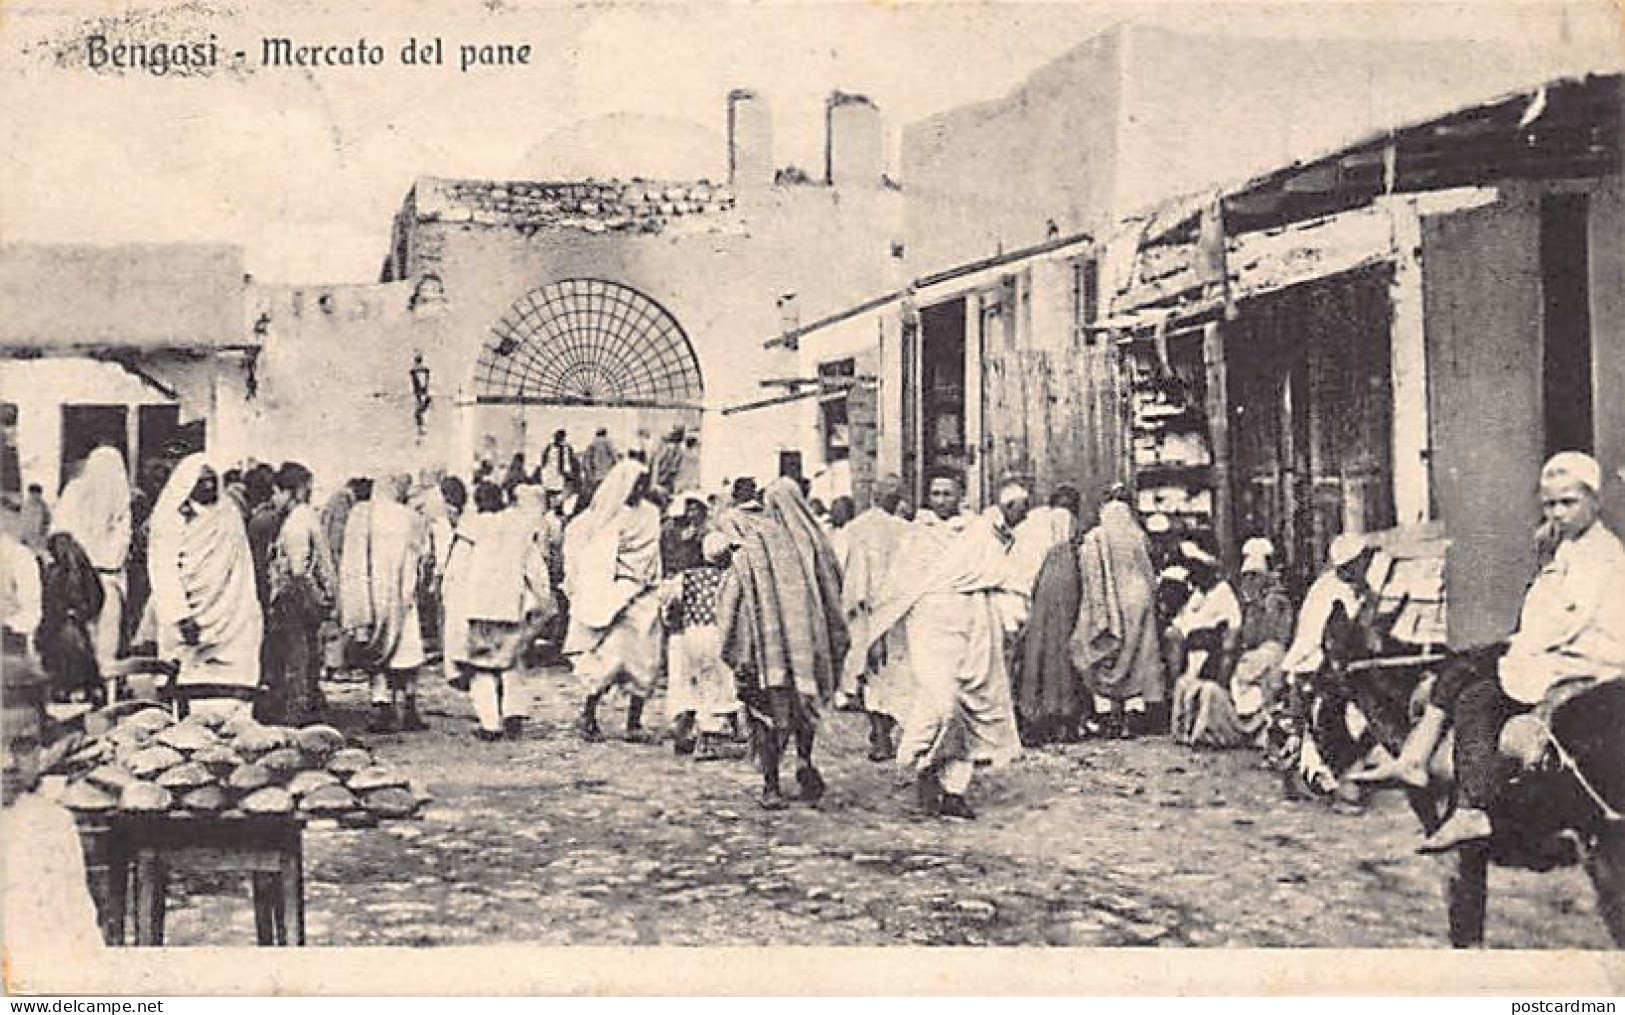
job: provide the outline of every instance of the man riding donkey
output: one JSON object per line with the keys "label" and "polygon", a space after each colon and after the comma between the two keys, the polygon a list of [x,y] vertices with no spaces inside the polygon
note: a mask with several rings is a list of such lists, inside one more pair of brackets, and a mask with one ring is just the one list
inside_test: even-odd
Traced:
{"label": "man riding donkey", "polygon": [[[1553,455],[1540,472],[1540,491],[1544,520],[1537,533],[1541,568],[1526,593],[1517,631],[1503,644],[1458,658],[1443,669],[1431,692],[1427,709],[1393,761],[1354,775],[1355,781],[1425,787],[1429,760],[1452,721],[1455,727],[1454,760],[1465,803],[1421,845],[1422,852],[1442,852],[1492,836],[1491,810],[1507,787],[1506,763],[1500,756],[1503,727],[1514,717],[1531,713],[1544,724],[1558,705],[1595,684],[1625,677],[1625,596],[1618,595],[1618,576],[1625,571],[1625,547],[1599,518],[1600,467],[1592,457],[1575,451]],[[1541,735],[1533,747],[1543,751],[1547,736]]]}

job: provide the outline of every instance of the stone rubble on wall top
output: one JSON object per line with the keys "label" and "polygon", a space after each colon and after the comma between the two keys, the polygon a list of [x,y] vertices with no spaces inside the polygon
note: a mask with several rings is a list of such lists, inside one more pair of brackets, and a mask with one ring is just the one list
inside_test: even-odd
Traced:
{"label": "stone rubble on wall top", "polygon": [[595,233],[632,229],[657,232],[665,226],[663,219],[686,215],[722,216],[735,209],[735,197],[729,188],[703,180],[685,184],[644,181],[513,182],[424,178],[414,188],[413,207],[419,222],[469,223],[484,226],[576,228]]}

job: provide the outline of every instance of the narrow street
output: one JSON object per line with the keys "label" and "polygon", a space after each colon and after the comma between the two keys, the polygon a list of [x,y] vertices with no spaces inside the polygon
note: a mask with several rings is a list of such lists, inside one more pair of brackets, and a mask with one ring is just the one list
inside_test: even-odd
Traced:
{"label": "narrow street", "polygon": [[[1274,947],[1444,947],[1443,863],[1412,854],[1418,834],[1401,800],[1391,793],[1364,815],[1338,813],[1323,804],[1282,800],[1278,780],[1248,752],[1197,753],[1163,739],[1090,743],[1030,752],[1011,770],[981,777],[971,795],[981,820],[967,823],[922,819],[911,812],[911,792],[889,767],[863,760],[863,723],[855,716],[835,715],[819,740],[830,792],[821,805],[765,814],[755,804],[756,778],[744,760],[702,764],[674,756],[668,745],[582,744],[569,729],[576,695],[568,673],[553,669],[534,673],[535,715],[521,743],[478,743],[467,699],[436,681],[427,686],[429,733],[363,737],[384,761],[400,766],[435,797],[421,819],[351,830],[316,821],[307,833],[308,929],[312,946],[537,945],[983,945]],[[1496,948],[1602,948],[1608,945],[1583,874],[1572,868],[1546,875],[1498,870],[1492,874],[1488,942]],[[171,945],[248,945],[254,938],[246,885],[179,880],[168,923]],[[339,725],[352,733],[366,725],[365,685],[329,684]],[[606,733],[619,733],[621,709],[606,702]]]}

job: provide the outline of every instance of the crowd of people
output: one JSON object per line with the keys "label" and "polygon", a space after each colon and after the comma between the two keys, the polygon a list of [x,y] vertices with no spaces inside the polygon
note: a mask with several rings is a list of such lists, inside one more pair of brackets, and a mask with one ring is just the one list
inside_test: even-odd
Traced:
{"label": "crowd of people", "polygon": [[[926,813],[973,819],[968,793],[977,768],[1008,763],[1024,748],[1091,737],[1169,736],[1196,749],[1250,747],[1313,791],[1417,779],[1445,721],[1430,711],[1413,750],[1363,773],[1320,729],[1341,723],[1346,705],[1320,683],[1328,625],[1369,612],[1377,548],[1357,535],[1339,535],[1300,605],[1288,593],[1271,540],[1256,534],[1241,544],[1234,573],[1217,547],[1136,512],[1121,486],[1107,493],[1092,524],[1083,524],[1079,491],[1061,485],[1036,509],[1027,483],[1005,480],[986,512],[968,512],[958,476],[932,475],[916,512],[896,476],[880,479],[864,512],[843,496],[825,508],[798,478],[736,479],[709,495],[699,489],[696,443],[679,427],[658,448],[644,438],[622,455],[601,430],[580,456],[558,430],[536,465],[477,463],[466,479],[432,472],[349,478],[314,508],[315,476],[299,462],[220,469],[197,453],[132,487],[119,451],[97,447],[51,509],[37,489],[4,511],[5,629],[37,658],[56,696],[105,701],[133,655],[172,664],[174,694],[189,710],[299,725],[324,717],[323,679],[345,671],[370,680],[371,732],[425,730],[419,682],[434,671],[468,694],[480,740],[523,737],[530,710],[526,667],[548,651],[566,660],[579,687],[578,736],[602,740],[606,696],[625,696],[625,736],[653,742],[644,707],[660,697],[674,749],[704,762],[751,754],[760,770],[763,807],[817,800],[827,789],[814,754],[822,716],[832,708],[867,712],[869,759],[901,765],[914,779]],[[1554,459],[1566,497],[1596,500],[1601,475],[1590,460]],[[1564,533],[1617,549],[1593,514],[1583,528],[1548,520],[1549,542],[1562,547]],[[1437,695],[1441,712],[1485,690],[1459,676]],[[1625,643],[1605,610],[1598,659]],[[781,788],[781,768],[794,745],[794,792]],[[1481,724],[1474,704],[1456,724],[1474,732]]]}

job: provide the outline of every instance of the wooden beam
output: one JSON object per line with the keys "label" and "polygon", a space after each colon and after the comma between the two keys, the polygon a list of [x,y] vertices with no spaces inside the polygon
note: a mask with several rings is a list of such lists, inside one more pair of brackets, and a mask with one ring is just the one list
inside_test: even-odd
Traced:
{"label": "wooden beam", "polygon": [[761,387],[782,387],[793,389],[804,387],[817,387],[823,390],[844,390],[864,384],[873,384],[879,381],[874,375],[856,375],[809,378],[789,378],[765,379],[758,382]]}
{"label": "wooden beam", "polygon": [[1346,170],[1373,168],[1381,169],[1386,162],[1385,147],[1376,147],[1357,150],[1344,155],[1340,161],[1342,168]]}
{"label": "wooden beam", "polygon": [[1428,395],[1428,371],[1423,294],[1422,238],[1421,215],[1426,207],[1417,199],[1395,198],[1386,202],[1393,239],[1395,268],[1389,291],[1392,310],[1390,325],[1390,377],[1392,404],[1392,484],[1398,524],[1417,525],[1427,522],[1432,512],[1429,451],[1430,433]]}
{"label": "wooden beam", "polygon": [[807,390],[736,405],[723,408],[720,413],[724,416],[730,416],[741,413],[818,397],[821,393],[816,390]]}
{"label": "wooden beam", "polygon": [[1285,182],[1284,189],[1287,194],[1325,194],[1335,190],[1339,181],[1338,167],[1334,162],[1311,167],[1291,177]]}
{"label": "wooden beam", "polygon": [[165,383],[146,370],[140,365],[138,356],[127,354],[105,354],[91,357],[115,364],[136,377],[171,401],[176,402],[181,401],[180,393],[173,387]]}
{"label": "wooden beam", "polygon": [[1203,354],[1206,371],[1207,414],[1212,465],[1211,471],[1215,537],[1220,558],[1229,562],[1234,555],[1233,506],[1231,502],[1231,483],[1228,379],[1224,343],[1223,324],[1213,320],[1203,327]]}

